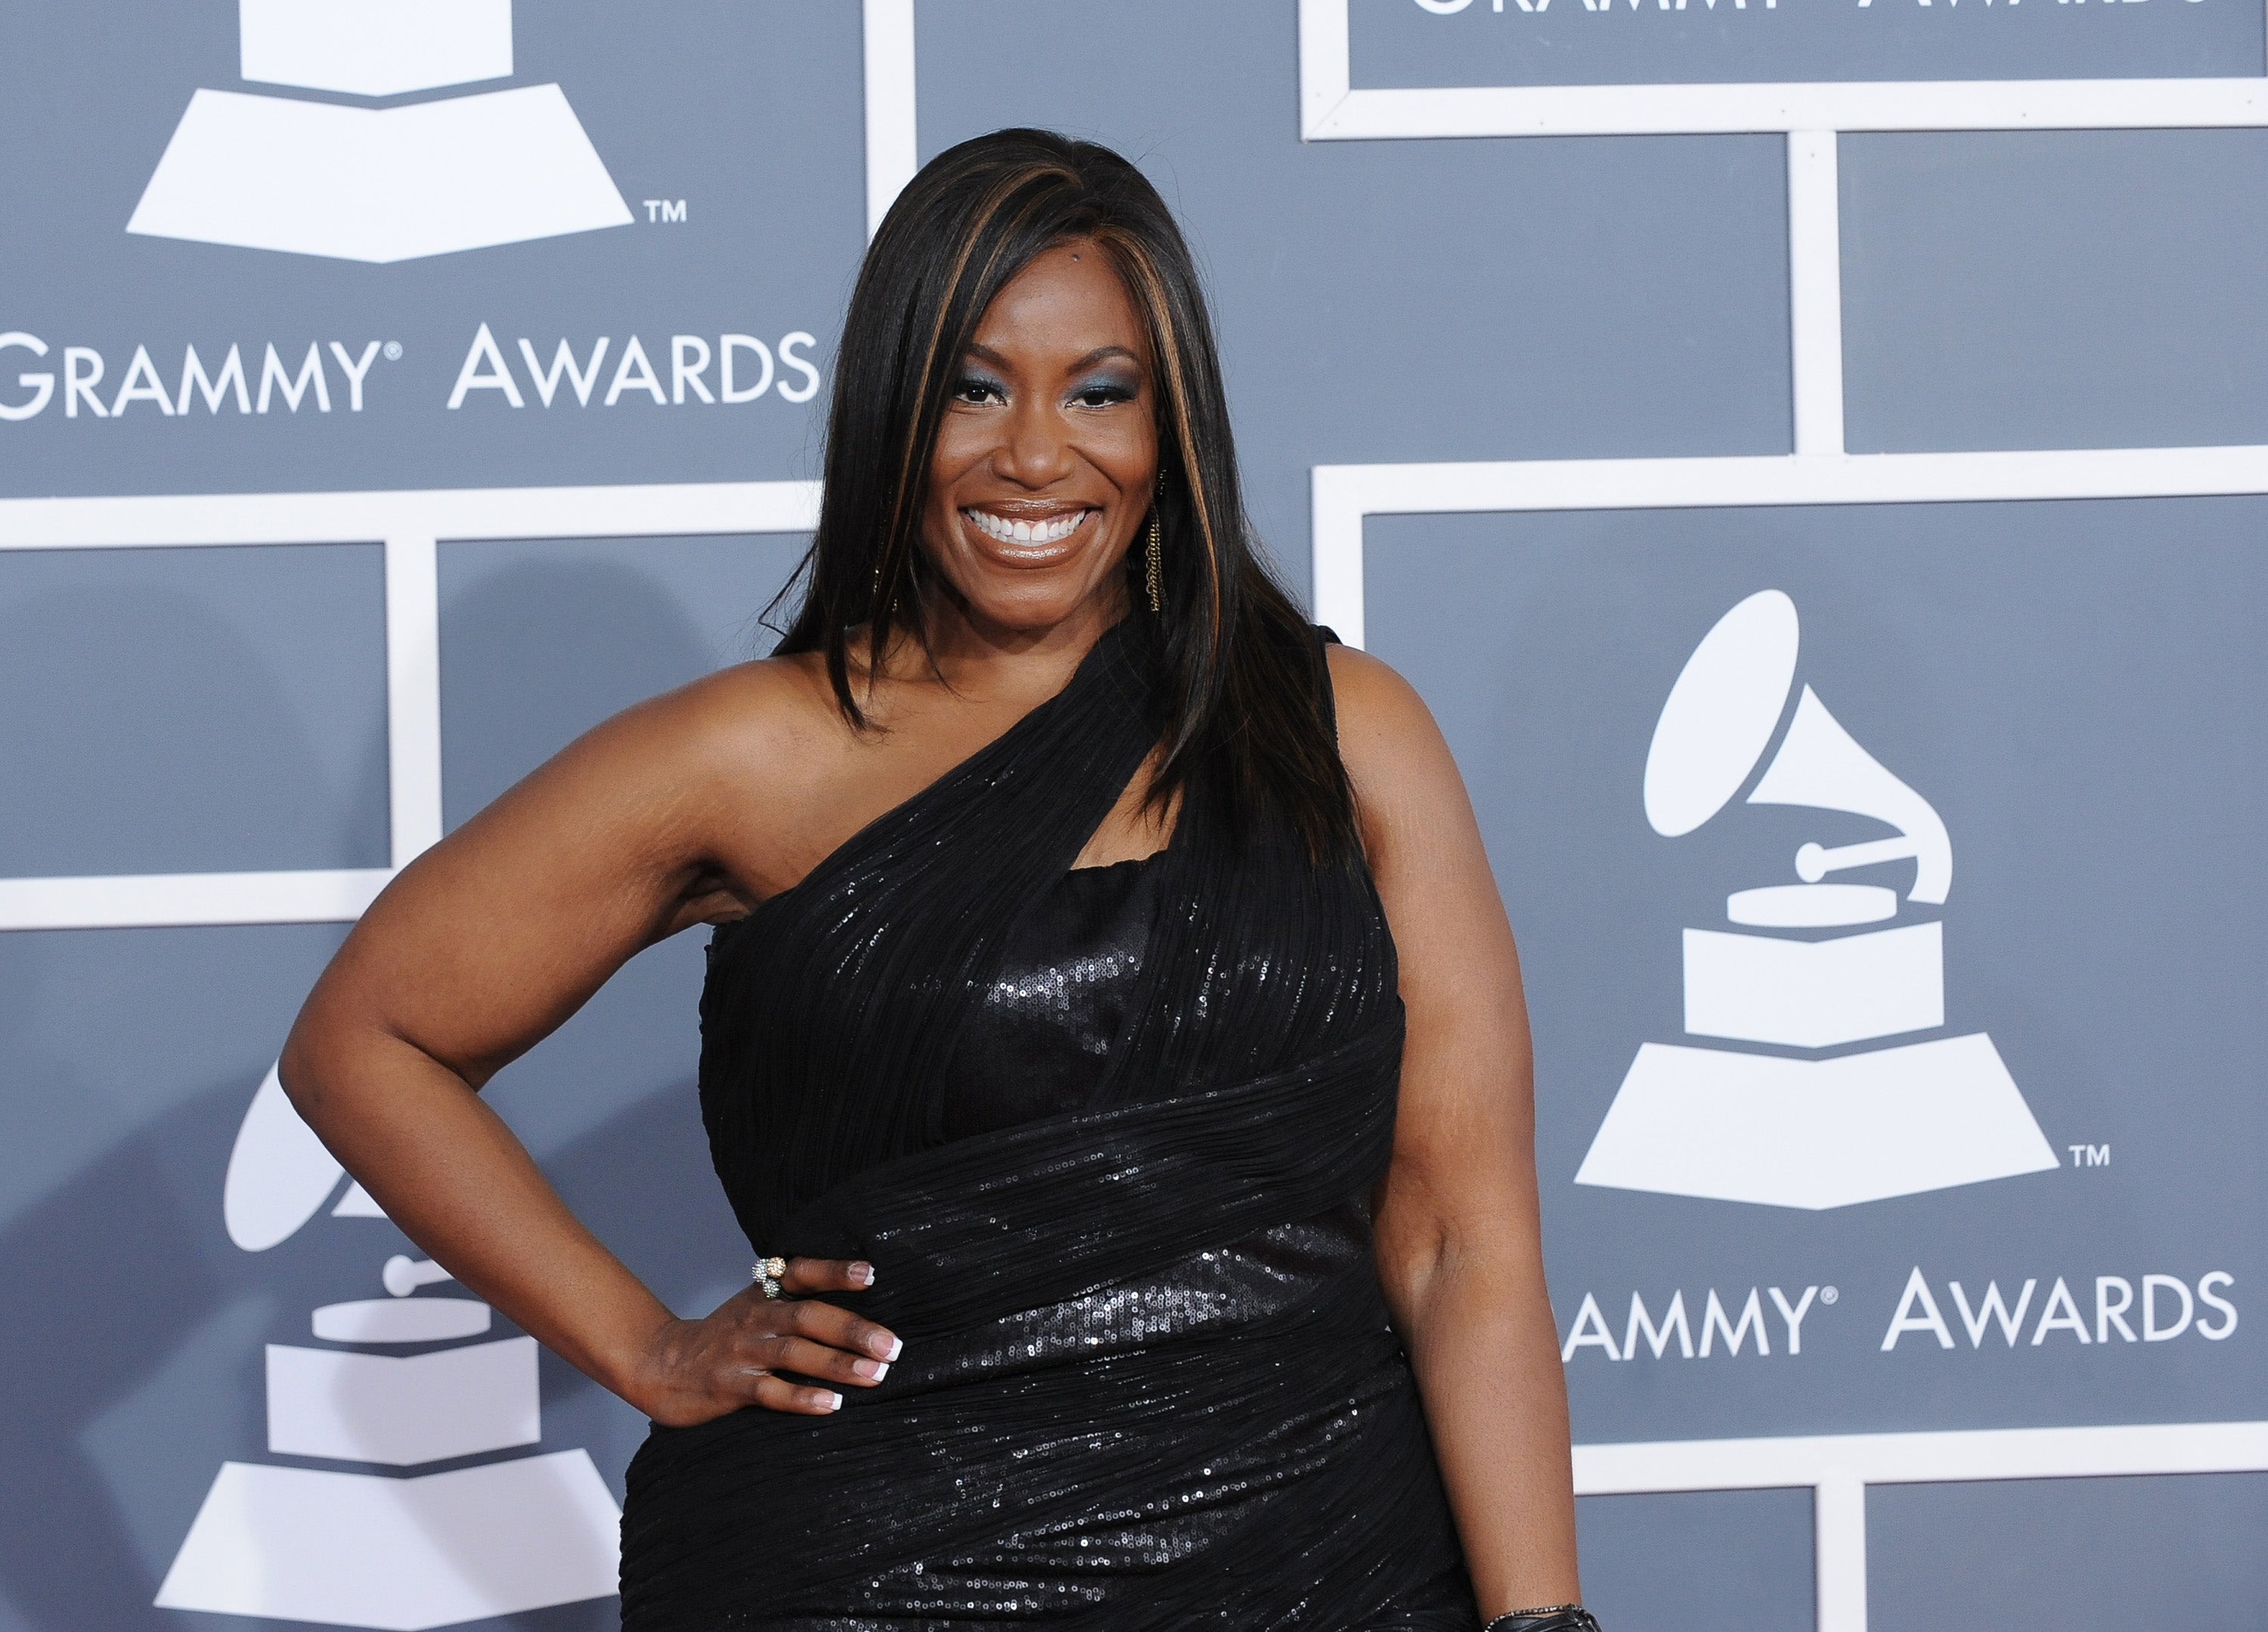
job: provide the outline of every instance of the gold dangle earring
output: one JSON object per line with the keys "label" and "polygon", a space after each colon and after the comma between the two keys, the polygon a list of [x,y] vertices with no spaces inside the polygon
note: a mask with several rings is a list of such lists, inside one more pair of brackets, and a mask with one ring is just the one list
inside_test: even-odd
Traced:
{"label": "gold dangle earring", "polygon": [[1164,491],[1165,477],[1161,470],[1159,480],[1158,497],[1154,499],[1148,529],[1145,553],[1145,582],[1150,608],[1154,615],[1162,612],[1161,586],[1161,529],[1159,511]]}

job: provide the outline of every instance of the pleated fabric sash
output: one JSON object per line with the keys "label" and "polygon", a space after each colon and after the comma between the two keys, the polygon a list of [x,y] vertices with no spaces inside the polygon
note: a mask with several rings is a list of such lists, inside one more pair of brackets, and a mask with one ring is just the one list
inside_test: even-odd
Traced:
{"label": "pleated fabric sash", "polygon": [[[1001,1215],[1075,1228],[1072,1209],[1102,1204],[1048,1148],[1051,1141],[1139,1141],[1303,1195],[1297,1176],[1315,1165],[1324,1185],[1359,1187],[1382,1169],[1403,1024],[1391,943],[1366,871],[1313,866],[1288,833],[1230,833],[1217,792],[1200,776],[1187,792],[1162,868],[1161,904],[1145,953],[1130,1022],[1092,1103],[1079,1114],[950,1145],[942,1137],[946,1064],[1016,923],[1071,864],[1153,746],[1158,730],[1141,637],[1123,622],[1100,640],[1066,688],[969,761],[851,838],[803,881],[718,936],[703,1004],[702,1106],[718,1174],[754,1249],[815,1253],[821,1240],[863,1242],[885,1255],[912,1236],[887,1233],[895,1186],[937,1207],[947,1193],[981,1193]],[[1142,1187],[1116,1180],[1108,1210],[1130,1228]],[[954,1251],[964,1270],[986,1252],[973,1242]],[[1085,1116],[1123,1110],[1126,1116],[1086,1127]]]}
{"label": "pleated fabric sash", "polygon": [[1382,1025],[1352,1044],[1303,1066],[1209,1092],[1030,1123],[885,1164],[835,1187],[799,1213],[776,1236],[781,1253],[867,1260],[878,1265],[878,1284],[856,1306],[909,1342],[1069,1299],[1094,1288],[1146,1274],[1204,1248],[1315,1216],[1360,1195],[1382,1170],[1391,1145],[1391,1102],[1377,1092],[1399,1064],[1400,1027]]}

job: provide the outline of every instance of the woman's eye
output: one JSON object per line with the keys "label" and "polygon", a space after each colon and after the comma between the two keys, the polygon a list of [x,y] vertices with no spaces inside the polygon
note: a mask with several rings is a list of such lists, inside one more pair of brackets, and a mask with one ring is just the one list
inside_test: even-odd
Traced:
{"label": "woman's eye", "polygon": [[1071,400],[1077,406],[1097,408],[1135,401],[1137,391],[1130,386],[1122,381],[1097,381],[1081,386],[1074,391]]}
{"label": "woman's eye", "polygon": [[968,376],[958,381],[952,393],[956,401],[974,405],[1005,401],[1005,389],[997,381],[981,376]]}

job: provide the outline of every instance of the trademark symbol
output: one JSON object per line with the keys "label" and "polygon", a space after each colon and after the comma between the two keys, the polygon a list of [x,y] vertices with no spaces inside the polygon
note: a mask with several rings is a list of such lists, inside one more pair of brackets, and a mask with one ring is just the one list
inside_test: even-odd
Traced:
{"label": "trademark symbol", "polygon": [[2067,1147],[2071,1153],[2073,1167],[2076,1168],[2109,1166],[2111,1163],[2111,1147],[2108,1144],[2073,1143]]}
{"label": "trademark symbol", "polygon": [[1822,1289],[1819,1300],[1825,1305],[1832,1305],[1839,1301],[1839,1290],[1831,1284]]}
{"label": "trademark symbol", "polygon": [[403,354],[403,346],[397,341],[388,341],[383,345],[382,351],[385,359],[390,362],[400,360]]}
{"label": "trademark symbol", "polygon": [[687,200],[647,199],[643,201],[650,223],[683,224],[688,220]]}

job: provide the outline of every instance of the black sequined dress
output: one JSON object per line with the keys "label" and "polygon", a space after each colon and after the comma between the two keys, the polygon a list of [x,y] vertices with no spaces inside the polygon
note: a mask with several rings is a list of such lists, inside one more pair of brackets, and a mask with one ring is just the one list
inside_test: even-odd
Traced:
{"label": "black sequined dress", "polygon": [[623,1621],[631,1632],[760,1628],[800,1632],[1029,1627],[1468,1632],[1479,1626],[1407,1359],[1388,1327],[1371,1253],[1366,1195],[1388,1160],[1403,1033],[1392,944],[1366,870],[1313,867],[1288,834],[1232,834],[1214,789],[1190,787],[1167,849],[1147,861],[1071,872],[1072,864],[1156,740],[1147,662],[1125,623],[1101,639],[1064,691],[930,788],[859,831],[799,883],[717,936],[703,1008],[702,1101],[717,1170],[756,1251],[873,1261],[877,1286],[844,1302],[905,1340],[887,1380],[822,1418],[747,1409],[690,1430],[655,1429],[630,1467],[623,1525]]}

